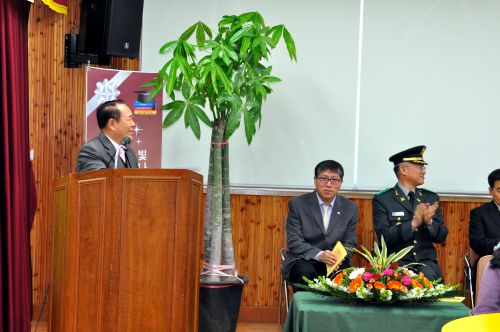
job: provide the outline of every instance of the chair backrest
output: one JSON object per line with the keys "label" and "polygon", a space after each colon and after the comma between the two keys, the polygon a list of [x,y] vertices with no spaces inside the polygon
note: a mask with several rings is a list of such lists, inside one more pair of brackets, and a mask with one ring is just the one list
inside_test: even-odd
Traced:
{"label": "chair backrest", "polygon": [[476,304],[477,302],[478,296],[480,289],[480,284],[482,279],[483,273],[490,261],[492,257],[492,255],[487,255],[480,258],[477,267],[476,287]]}

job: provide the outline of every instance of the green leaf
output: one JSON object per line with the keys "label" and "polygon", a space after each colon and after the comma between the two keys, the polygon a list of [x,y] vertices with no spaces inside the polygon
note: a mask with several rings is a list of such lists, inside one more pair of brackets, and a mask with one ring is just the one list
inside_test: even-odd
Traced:
{"label": "green leaf", "polygon": [[291,59],[297,61],[297,59],[295,43],[292,37],[286,28],[284,28],[283,35],[286,46],[288,50],[289,55]]}
{"label": "green leaf", "polygon": [[264,82],[273,83],[281,82],[281,79],[277,77],[273,76],[267,76],[262,79]]}
{"label": "green leaf", "polygon": [[241,45],[240,52],[240,58],[243,58],[246,54],[248,50],[250,45],[251,45],[251,39],[248,37],[244,37]]}
{"label": "green leaf", "polygon": [[195,23],[184,32],[179,38],[181,40],[185,40],[189,39],[195,30],[198,24],[199,23]]}
{"label": "green leaf", "polygon": [[164,84],[159,84],[161,85],[158,85],[154,87],[150,91],[150,93],[151,97],[155,97],[157,95],[163,90],[164,86]]}
{"label": "green leaf", "polygon": [[215,63],[212,63],[211,70],[210,69],[211,76],[212,86],[216,94],[218,94],[217,81],[216,77],[217,77],[216,65],[217,66]]}
{"label": "green leaf", "polygon": [[227,91],[232,91],[232,87],[231,83],[224,72],[222,68],[216,64],[215,65],[216,71],[224,86]]}
{"label": "green leaf", "polygon": [[192,96],[190,99],[190,101],[194,104],[196,104],[204,107],[204,106],[206,102],[205,98],[204,98],[200,96]]}
{"label": "green leaf", "polygon": [[255,128],[255,124],[253,120],[253,118],[250,112],[244,110],[243,114],[244,114],[245,134],[248,144],[250,145],[256,130]]}
{"label": "green leaf", "polygon": [[178,42],[177,40],[173,40],[173,41],[168,42],[161,47],[159,51],[160,54],[166,54],[168,53],[176,47]]}
{"label": "green leaf", "polygon": [[176,122],[182,115],[184,111],[184,107],[180,107],[182,108],[175,108],[167,114],[167,115],[163,122],[163,128],[166,128],[170,126]]}
{"label": "green leaf", "polygon": [[182,85],[182,94],[185,99],[188,99],[191,95],[191,89],[188,83],[187,83],[185,79]]}
{"label": "green leaf", "polygon": [[198,118],[192,108],[191,108],[189,104],[187,108],[186,107],[185,118],[187,123],[192,130],[194,134],[197,139],[200,139],[201,133],[200,127],[199,123]]}
{"label": "green leaf", "polygon": [[238,16],[241,24],[245,23],[253,19],[255,12],[247,12],[249,13],[245,13]]}
{"label": "green leaf", "polygon": [[282,35],[284,27],[283,25],[279,25],[274,27],[269,31],[272,33],[271,38],[271,43],[273,47],[276,47],[277,44]]}
{"label": "green leaf", "polygon": [[209,127],[213,126],[209,118],[202,108],[199,107],[199,106],[192,104],[190,106],[192,110],[200,120],[204,123]]}
{"label": "green leaf", "polygon": [[192,81],[193,76],[191,72],[189,64],[186,59],[182,56],[176,56],[175,58],[175,62],[181,71],[185,79],[190,86],[192,86],[191,79]]}
{"label": "green leaf", "polygon": [[236,42],[248,33],[251,29],[251,27],[247,27],[240,30],[239,30],[231,36],[230,40],[229,40],[231,44]]}
{"label": "green leaf", "polygon": [[381,252],[377,243],[376,241],[374,244],[374,253],[376,256],[380,256],[381,254]]}
{"label": "green leaf", "polygon": [[225,64],[229,67],[230,65],[230,59],[228,55],[225,51],[226,50],[222,49],[222,58]]}
{"label": "green leaf", "polygon": [[185,105],[186,105],[185,101],[180,101],[180,100],[178,101],[174,101],[166,104],[162,106],[162,110],[183,109],[184,109]]}
{"label": "green leaf", "polygon": [[227,121],[226,132],[226,139],[229,139],[236,129],[239,127],[240,123],[242,110],[240,106],[237,108],[232,110],[229,116]]}
{"label": "green leaf", "polygon": [[229,16],[225,15],[227,16],[223,16],[223,19],[219,21],[218,26],[221,27],[223,26],[232,24],[236,19],[238,17],[234,16]]}
{"label": "green leaf", "polygon": [[210,28],[204,23],[203,22],[199,22],[204,30],[206,34],[209,38],[212,38],[212,32]]}
{"label": "green leaf", "polygon": [[196,30],[196,38],[198,47],[202,47],[204,45],[205,41],[205,34],[203,26],[201,22],[198,22]]}
{"label": "green leaf", "polygon": [[167,83],[167,89],[166,91],[167,95],[170,95],[173,91],[174,86],[176,81],[177,65],[174,61],[170,67],[169,75]]}
{"label": "green leaf", "polygon": [[[192,45],[188,42],[187,41],[183,41],[182,44],[183,47],[187,56],[189,56],[194,62],[196,59],[196,54],[195,54],[193,45]],[[186,58],[186,56],[182,55],[182,57]]]}
{"label": "green leaf", "polygon": [[238,56],[236,52],[231,48],[226,45],[223,44],[222,47],[223,52],[229,57],[233,59],[234,61],[238,61]]}

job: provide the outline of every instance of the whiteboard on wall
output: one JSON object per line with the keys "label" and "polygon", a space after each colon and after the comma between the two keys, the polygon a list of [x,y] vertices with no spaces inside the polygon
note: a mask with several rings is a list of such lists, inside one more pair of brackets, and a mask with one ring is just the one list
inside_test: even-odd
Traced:
{"label": "whiteboard on wall", "polygon": [[[500,140],[499,127],[500,65],[500,2],[481,0],[469,1],[437,0],[331,0],[309,1],[264,0],[176,1],[147,0],[144,8],[141,65],[143,71],[157,71],[167,59],[157,52],[165,42],[176,38],[189,26],[200,19],[213,28],[223,15],[258,10],[269,25],[286,24],[297,44],[298,62],[291,62],[282,43],[272,54],[273,74],[281,78],[263,107],[263,121],[251,145],[247,145],[243,131],[238,131],[230,140],[231,184],[262,187],[307,188],[312,186],[313,167],[321,160],[334,159],[343,164],[345,170],[344,189],[377,190],[394,185],[395,177],[388,159],[390,155],[412,146],[423,144],[428,147],[425,157],[429,164],[425,187],[441,192],[472,193],[485,193],[487,189],[486,177],[491,170],[500,167],[500,155],[494,148]],[[199,142],[181,122],[163,131],[162,166],[168,168],[190,168],[207,175],[211,131],[206,127]]]}

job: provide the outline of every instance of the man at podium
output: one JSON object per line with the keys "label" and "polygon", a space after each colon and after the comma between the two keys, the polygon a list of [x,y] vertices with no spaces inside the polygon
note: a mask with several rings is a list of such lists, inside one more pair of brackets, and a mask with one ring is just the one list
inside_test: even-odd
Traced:
{"label": "man at podium", "polygon": [[110,168],[138,168],[138,161],[134,152],[126,146],[130,143],[135,125],[132,110],[120,99],[105,102],[98,106],[96,113],[98,125],[101,130],[100,134],[82,146],[78,155],[76,172],[80,172]]}

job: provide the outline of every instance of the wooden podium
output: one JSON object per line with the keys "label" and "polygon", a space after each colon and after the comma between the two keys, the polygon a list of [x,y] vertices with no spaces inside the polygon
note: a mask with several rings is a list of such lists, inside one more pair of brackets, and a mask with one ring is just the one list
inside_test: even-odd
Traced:
{"label": "wooden podium", "polygon": [[54,206],[53,270],[51,284],[49,331],[55,332],[84,331],[97,332],[124,331],[198,331],[198,308],[199,274],[201,270],[203,231],[203,189],[202,176],[189,170],[137,169],[110,169],[98,171],[71,174],[55,181]]}

